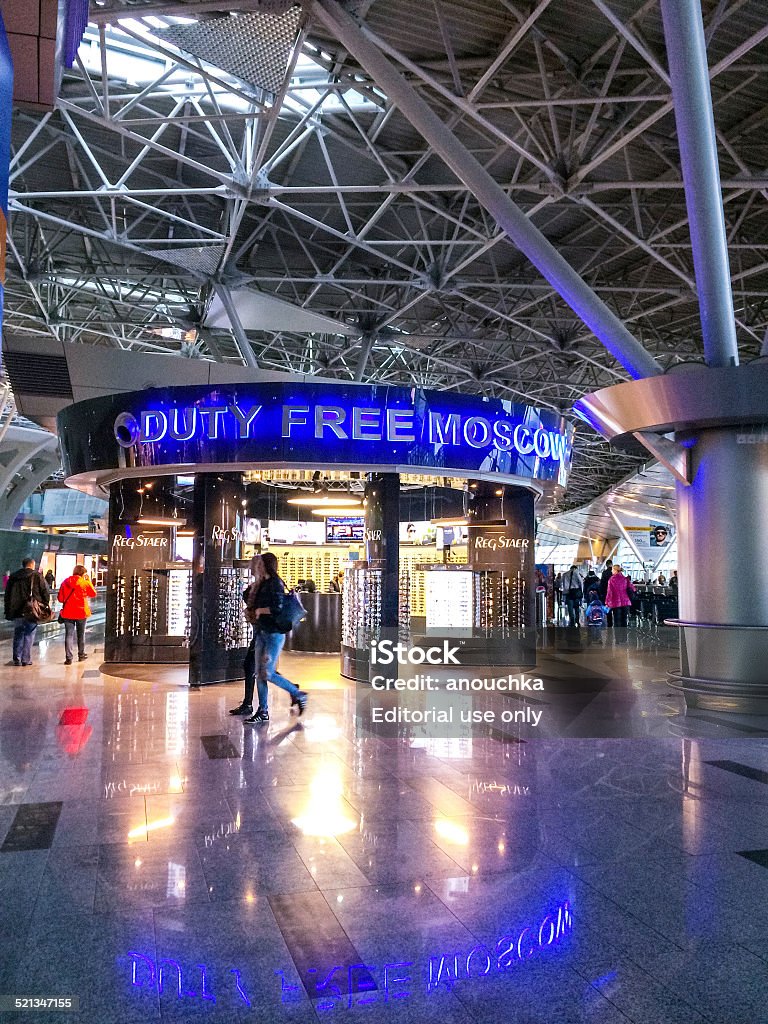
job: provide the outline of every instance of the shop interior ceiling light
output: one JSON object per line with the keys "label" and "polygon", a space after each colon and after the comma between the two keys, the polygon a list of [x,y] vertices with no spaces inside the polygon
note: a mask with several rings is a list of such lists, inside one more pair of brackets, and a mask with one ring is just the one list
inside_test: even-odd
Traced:
{"label": "shop interior ceiling light", "polygon": [[142,516],[136,521],[138,525],[149,525],[173,527],[182,527],[186,525],[186,519],[172,517],[150,516],[146,517]]}
{"label": "shop interior ceiling light", "polygon": [[470,520],[466,517],[452,517],[437,518],[430,519],[430,525],[449,527],[447,526],[466,526],[470,525]]}
{"label": "shop interior ceiling light", "polygon": [[327,494],[325,495],[309,495],[305,497],[296,497],[288,499],[287,503],[292,505],[307,506],[327,506],[337,508],[344,506],[352,508],[358,508],[362,507],[360,499],[352,496]]}
{"label": "shop interior ceiling light", "polygon": [[317,508],[311,510],[311,514],[323,517],[336,517],[359,518],[363,508],[344,506],[335,507],[330,505]]}

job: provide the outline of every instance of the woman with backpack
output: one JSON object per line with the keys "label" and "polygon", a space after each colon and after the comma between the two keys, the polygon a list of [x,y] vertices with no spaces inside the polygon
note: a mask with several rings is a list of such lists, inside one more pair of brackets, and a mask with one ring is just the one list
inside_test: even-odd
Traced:
{"label": "woman with backpack", "polygon": [[620,565],[613,565],[611,578],[609,579],[605,603],[611,611],[613,627],[626,628],[628,611],[632,604],[632,598],[636,592],[630,579],[624,575]]}
{"label": "woman with backpack", "polygon": [[[244,661],[245,691],[243,703],[230,713],[237,715],[250,715],[245,720],[247,724],[260,724],[269,722],[268,699],[268,680],[286,690],[291,696],[291,706],[298,706],[300,716],[306,708],[308,695],[276,670],[276,663],[285,642],[286,633],[291,630],[291,624],[284,622],[281,613],[286,602],[285,586],[278,574],[277,558],[273,553],[267,552],[253,560],[254,583],[248,589],[245,596],[246,606],[246,618],[253,623],[254,629],[253,637]],[[253,694],[256,687],[258,695],[258,706],[255,713],[251,713],[253,709]]]}

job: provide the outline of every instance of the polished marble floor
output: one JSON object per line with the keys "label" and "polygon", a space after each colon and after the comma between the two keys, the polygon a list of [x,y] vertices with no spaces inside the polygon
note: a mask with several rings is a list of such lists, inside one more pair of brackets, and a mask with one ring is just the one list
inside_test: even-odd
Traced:
{"label": "polished marble floor", "polygon": [[[360,733],[355,687],[340,679],[334,657],[284,656],[281,670],[310,690],[310,707],[302,719],[290,714],[286,695],[274,692],[270,725],[256,730],[227,714],[241,697],[238,684],[187,690],[177,669],[102,674],[94,635],[89,661],[65,668],[60,638],[35,647],[33,668],[0,668],[0,996],[78,997],[80,1009],[51,1018],[100,1024],[164,1021],[303,1023],[321,1019],[400,1024],[568,1024],[574,1022],[657,1024],[758,1024],[768,1020],[768,734],[763,720],[687,714],[665,675],[676,663],[672,631],[591,638],[575,632],[555,638],[539,660],[546,717],[538,729],[438,737],[406,732],[390,737]],[[0,1022],[50,1020],[51,1013],[0,1011]]]}

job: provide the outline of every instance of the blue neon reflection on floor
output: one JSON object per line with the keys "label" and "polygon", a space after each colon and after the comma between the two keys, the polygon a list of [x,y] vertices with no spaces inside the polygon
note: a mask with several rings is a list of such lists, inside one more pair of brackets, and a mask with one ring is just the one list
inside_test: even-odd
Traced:
{"label": "blue neon reflection on floor", "polygon": [[[285,1004],[299,1003],[307,992],[319,1012],[361,1006],[407,998],[417,992],[430,996],[444,988],[450,990],[456,983],[475,982],[494,974],[498,974],[560,946],[573,932],[573,915],[570,901],[564,901],[534,922],[501,936],[491,948],[480,943],[464,950],[437,953],[417,961],[395,961],[378,966],[364,963],[334,965],[331,969],[308,968],[303,984],[294,984],[287,979],[296,971],[275,970],[275,1000]],[[174,991],[176,999],[200,999],[215,1005],[216,997],[211,988],[213,971],[201,963],[185,970],[176,959],[166,958],[157,961],[136,951],[129,951],[131,986],[137,989],[156,988],[161,997],[166,991]],[[229,968],[226,987],[231,998],[237,997],[250,1009],[252,1005],[238,968]]]}

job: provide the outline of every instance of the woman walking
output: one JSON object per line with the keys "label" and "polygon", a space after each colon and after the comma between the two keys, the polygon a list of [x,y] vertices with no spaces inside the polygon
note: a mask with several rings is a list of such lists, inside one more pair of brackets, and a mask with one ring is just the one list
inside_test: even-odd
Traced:
{"label": "woman walking", "polygon": [[611,611],[612,623],[614,627],[626,628],[628,611],[632,604],[632,597],[635,592],[634,587],[629,578],[624,576],[620,565],[612,565],[612,574],[608,582],[605,604]]}
{"label": "woman walking", "polygon": [[88,599],[96,596],[96,591],[83,565],[76,565],[73,570],[73,574],[65,579],[58,592],[58,599],[61,605],[59,616],[64,625],[65,633],[65,665],[71,665],[73,661],[75,635],[77,639],[78,661],[84,661],[87,657],[85,650],[85,627],[87,618],[92,614]]}
{"label": "woman walking", "polygon": [[[245,686],[243,699],[240,705],[230,710],[230,714],[236,716],[249,716],[253,714],[253,697],[255,686],[255,650],[256,630],[254,625],[254,631],[244,661]],[[245,614],[246,620],[253,625],[256,621],[255,612],[255,598],[262,584],[266,579],[266,573],[261,555],[256,555],[252,558],[250,568],[252,581],[242,595],[246,608]]]}
{"label": "woman walking", "polygon": [[[244,663],[245,685],[244,699],[240,706],[231,710],[232,715],[249,715],[245,720],[248,724],[260,724],[269,722],[268,699],[268,680],[285,690],[291,695],[291,706],[298,706],[300,716],[304,712],[308,696],[288,679],[277,672],[276,663],[285,642],[285,634],[281,628],[283,624],[279,621],[285,596],[285,587],[278,574],[277,558],[272,552],[253,558],[252,569],[254,581],[244,595],[246,606],[246,618],[254,623],[254,632]],[[258,709],[253,714],[253,695],[256,688],[258,693]]]}

